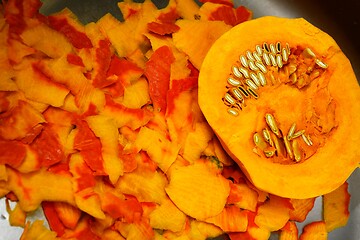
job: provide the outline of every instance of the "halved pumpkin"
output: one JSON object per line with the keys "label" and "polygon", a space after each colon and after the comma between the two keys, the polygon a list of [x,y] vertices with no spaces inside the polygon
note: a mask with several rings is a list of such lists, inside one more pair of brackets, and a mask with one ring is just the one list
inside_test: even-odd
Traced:
{"label": "halved pumpkin", "polygon": [[340,186],[359,165],[360,147],[360,135],[354,133],[359,130],[360,122],[358,115],[360,111],[360,89],[351,65],[349,61],[332,37],[303,19],[291,19],[275,17],[263,17],[237,25],[219,38],[210,49],[202,65],[199,78],[199,104],[206,118],[227,151],[257,188],[280,196],[299,199],[315,197],[330,192]]}

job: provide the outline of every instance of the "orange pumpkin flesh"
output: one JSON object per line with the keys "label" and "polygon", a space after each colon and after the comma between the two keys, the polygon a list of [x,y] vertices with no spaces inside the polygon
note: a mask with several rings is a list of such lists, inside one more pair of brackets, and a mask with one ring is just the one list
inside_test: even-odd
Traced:
{"label": "orange pumpkin flesh", "polygon": [[[257,188],[280,196],[299,199],[315,197],[329,192],[340,186],[358,166],[360,153],[358,146],[360,139],[359,134],[354,134],[360,123],[358,116],[360,109],[360,89],[349,60],[330,36],[303,19],[290,19],[274,17],[263,17],[236,26],[219,38],[210,49],[202,65],[199,78],[199,105],[206,118],[227,151]],[[235,78],[231,72],[234,65],[241,66],[238,56],[245,55],[247,50],[256,51],[256,44],[261,46],[264,42],[275,44],[279,41],[283,47],[288,43],[291,51],[288,62],[285,62],[281,69],[268,66],[266,76],[267,84],[257,90],[258,98],[247,98],[236,116],[227,113],[228,106],[224,104],[223,98],[229,87],[227,81],[229,76]],[[267,113],[272,114],[279,128],[285,137],[294,122],[297,130],[305,130],[314,144],[309,147],[300,137],[296,140],[300,145],[302,159],[297,161],[286,154],[275,153],[274,157],[266,157],[260,148],[254,144],[253,137],[255,133],[261,133],[263,128],[268,128],[265,119]],[[310,72],[319,71],[319,77],[300,79],[293,85],[286,70],[290,63],[290,57],[297,67],[298,75],[301,71],[311,76]],[[311,49],[320,61],[319,65],[314,63],[315,59],[306,55],[305,48]],[[327,66],[319,67],[324,62]]]}

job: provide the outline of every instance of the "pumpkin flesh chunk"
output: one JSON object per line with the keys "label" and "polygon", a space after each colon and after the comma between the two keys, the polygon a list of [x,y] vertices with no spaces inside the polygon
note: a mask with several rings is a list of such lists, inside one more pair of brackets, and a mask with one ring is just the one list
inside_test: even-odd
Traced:
{"label": "pumpkin flesh chunk", "polygon": [[180,148],[178,145],[171,142],[161,133],[147,127],[142,127],[139,132],[139,133],[135,142],[135,146],[139,151],[142,150],[147,152],[147,153],[154,162],[158,164],[159,168],[165,172],[168,170],[171,165],[175,160]]}
{"label": "pumpkin flesh chunk", "polygon": [[298,240],[298,229],[295,222],[291,221],[288,221],[284,227],[282,228],[279,236],[279,240]]}
{"label": "pumpkin flesh chunk", "polygon": [[325,222],[323,221],[316,221],[318,222],[313,222],[306,225],[303,230],[302,234],[300,236],[299,240],[308,240],[312,239],[317,240],[326,240],[328,236],[328,234],[326,230]]}
{"label": "pumpkin flesh chunk", "polygon": [[267,229],[271,232],[276,231],[280,229],[285,226],[289,219],[289,214],[291,207],[291,205],[287,199],[280,198],[272,195],[269,200],[259,207],[254,221],[256,225]]}
{"label": "pumpkin flesh chunk", "polygon": [[[224,33],[230,29],[230,26],[220,21],[197,21],[183,20],[179,20],[176,24],[180,27],[179,31],[173,34],[174,42],[175,46],[186,53],[189,57],[189,59],[194,66],[198,69],[200,69],[203,60],[208,50],[215,41],[218,38]],[[194,34],[200,36],[209,36],[205,39],[198,37],[194,37]],[[195,41],[188,41],[189,38]],[[196,42],[195,40],[198,39]]]}
{"label": "pumpkin flesh chunk", "polygon": [[[177,207],[185,213],[190,216],[197,219],[204,219],[215,216],[220,213],[225,205],[230,189],[228,181],[221,176],[207,169],[205,163],[200,162],[187,166],[179,167],[171,171],[170,183],[166,188],[166,192]],[[187,201],[190,196],[193,201]]]}
{"label": "pumpkin flesh chunk", "polygon": [[86,120],[90,127],[94,132],[96,136],[100,138],[101,143],[102,147],[102,157],[104,161],[104,169],[109,176],[111,183],[115,184],[120,176],[123,174],[123,166],[122,162],[119,157],[118,140],[118,134],[117,127],[113,119],[103,116],[97,115],[99,116],[89,116]]}
{"label": "pumpkin flesh chunk", "polygon": [[346,225],[348,221],[350,213],[349,210],[350,199],[350,195],[348,191],[348,183],[346,182],[335,190],[323,196],[323,210],[324,220],[326,227],[327,231],[330,232],[337,228],[342,227]]}
{"label": "pumpkin flesh chunk", "polygon": [[[42,201],[60,200],[74,205],[74,201],[71,178],[67,176],[58,175],[42,170],[36,174],[32,173],[27,173],[23,174],[9,168],[7,168],[8,181],[7,182],[7,188],[15,193],[15,194],[19,200],[19,206],[25,211],[32,211],[39,207]],[[53,186],[57,186],[56,190]]]}
{"label": "pumpkin flesh chunk", "polygon": [[151,212],[150,217],[150,224],[153,228],[160,229],[164,229],[169,230],[174,232],[178,232],[184,227],[186,219],[186,215],[175,206],[173,202],[169,199],[166,199],[155,210]]}
{"label": "pumpkin flesh chunk", "polygon": [[314,207],[315,199],[316,198],[312,198],[308,199],[290,199],[290,202],[292,206],[292,208],[290,211],[290,220],[296,221],[299,222],[303,222],[306,218],[308,214],[312,209]]}
{"label": "pumpkin flesh chunk", "polygon": [[136,196],[137,199],[142,202],[152,202],[161,204],[166,198],[166,194],[164,189],[167,183],[167,179],[165,177],[162,173],[156,171],[154,172],[146,168],[143,172],[140,168],[136,171],[126,174],[120,178],[116,186],[116,188],[120,190],[125,194]]}
{"label": "pumpkin flesh chunk", "polygon": [[242,210],[236,206],[226,206],[221,213],[213,217],[206,219],[205,221],[213,224],[220,227],[224,232],[245,232],[247,229],[248,222],[247,215],[247,211],[243,210]]}

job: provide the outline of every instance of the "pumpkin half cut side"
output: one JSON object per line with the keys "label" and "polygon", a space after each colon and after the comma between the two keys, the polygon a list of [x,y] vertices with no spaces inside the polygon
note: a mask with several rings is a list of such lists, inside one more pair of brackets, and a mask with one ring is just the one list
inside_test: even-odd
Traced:
{"label": "pumpkin half cut side", "polygon": [[299,199],[319,196],[332,191],[341,185],[359,165],[360,153],[360,117],[360,88],[350,63],[333,38],[302,18],[292,19],[273,17],[262,17],[236,26],[220,37],[213,45],[204,59],[199,76],[199,104],[204,115],[226,150],[242,169],[252,183],[260,189],[279,196]]}

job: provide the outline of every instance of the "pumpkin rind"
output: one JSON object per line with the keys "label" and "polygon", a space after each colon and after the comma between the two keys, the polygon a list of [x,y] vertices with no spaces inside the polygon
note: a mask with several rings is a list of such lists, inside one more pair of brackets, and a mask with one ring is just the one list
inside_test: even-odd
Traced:
{"label": "pumpkin rind", "polygon": [[[211,48],[204,60],[199,77],[199,104],[204,115],[230,156],[234,159],[257,188],[280,196],[299,199],[315,197],[330,192],[340,186],[358,166],[360,153],[360,135],[356,134],[360,128],[359,111],[360,89],[351,65],[349,61],[333,38],[302,18],[292,19],[273,17],[263,17],[237,25],[218,39]],[[263,91],[258,99],[249,101],[248,106],[242,109],[237,117],[227,114],[227,108],[222,101],[231,67],[238,60],[239,56],[248,50],[254,49],[256,45],[264,42],[273,43],[278,41],[294,46],[313,49],[317,55],[322,57],[328,66],[321,78],[304,89],[300,89],[283,84],[275,88],[270,87]],[[289,126],[303,117],[308,101],[313,101],[314,92],[325,88],[335,102],[335,115],[336,127],[326,136],[325,143],[317,149],[315,154],[305,161],[294,164],[279,164],[254,154],[253,149],[252,136],[263,122],[265,114],[270,111],[274,112],[278,121]]]}

